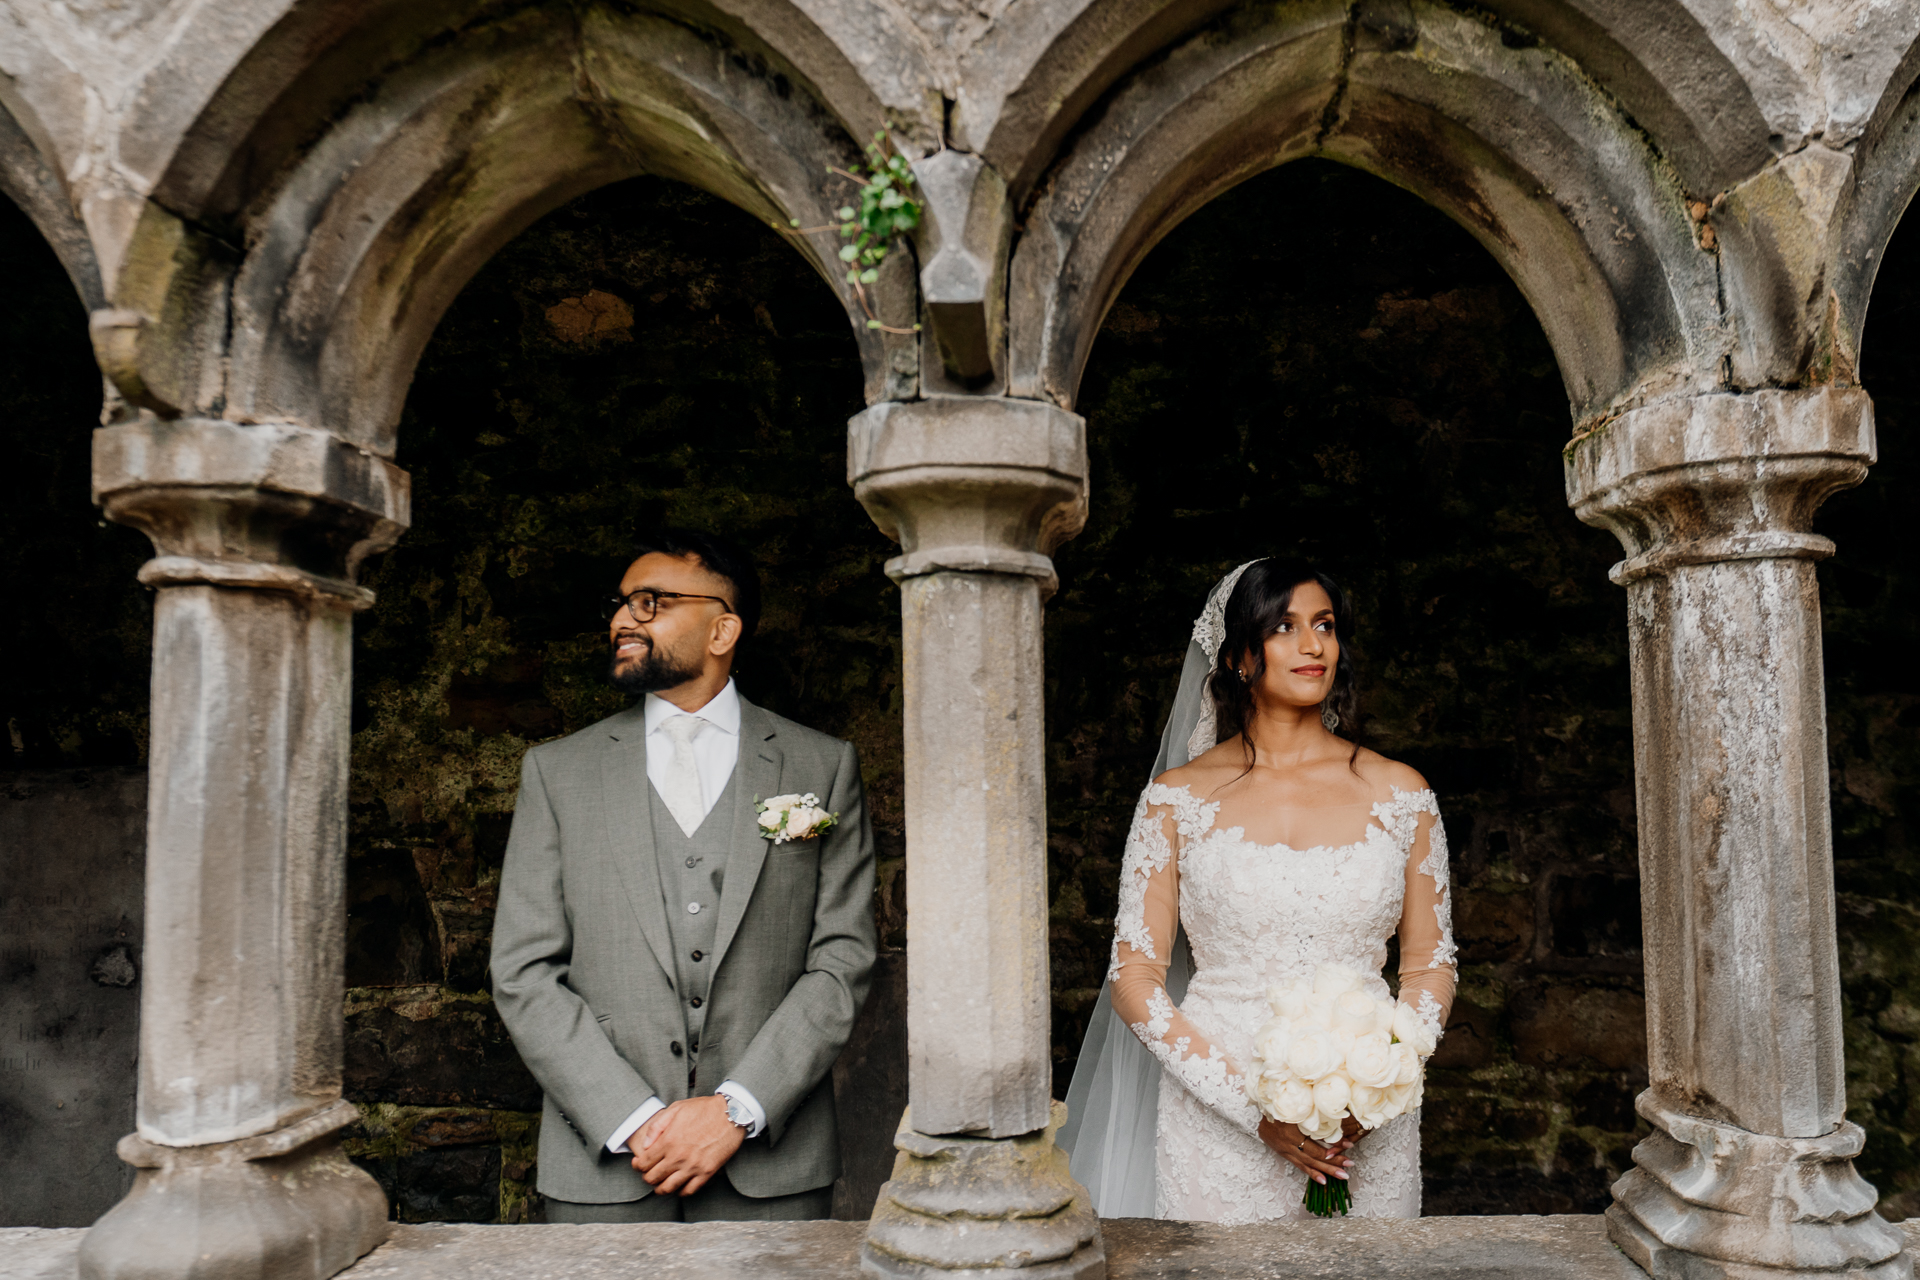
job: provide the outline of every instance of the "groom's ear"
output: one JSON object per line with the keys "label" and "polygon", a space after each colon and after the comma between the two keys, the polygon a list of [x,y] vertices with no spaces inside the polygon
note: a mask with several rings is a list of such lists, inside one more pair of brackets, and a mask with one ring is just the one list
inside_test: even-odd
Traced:
{"label": "groom's ear", "polygon": [[714,656],[734,656],[743,633],[744,623],[738,615],[730,612],[721,615],[714,620],[709,633],[708,652]]}

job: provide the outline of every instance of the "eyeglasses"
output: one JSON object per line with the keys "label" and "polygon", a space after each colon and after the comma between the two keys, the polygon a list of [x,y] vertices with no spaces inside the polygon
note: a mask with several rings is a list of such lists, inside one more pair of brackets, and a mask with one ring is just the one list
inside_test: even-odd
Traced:
{"label": "eyeglasses", "polygon": [[609,620],[625,608],[637,623],[651,622],[657,615],[659,605],[662,600],[695,599],[712,600],[722,604],[727,613],[735,612],[729,601],[721,597],[645,589],[639,589],[625,596],[610,597],[607,603]]}

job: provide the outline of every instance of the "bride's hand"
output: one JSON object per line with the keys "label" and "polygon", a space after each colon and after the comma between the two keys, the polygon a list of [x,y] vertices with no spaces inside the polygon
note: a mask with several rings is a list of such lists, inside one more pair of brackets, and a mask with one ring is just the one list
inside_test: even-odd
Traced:
{"label": "bride's hand", "polygon": [[1344,1133],[1340,1140],[1330,1145],[1323,1145],[1301,1133],[1297,1126],[1263,1118],[1258,1131],[1263,1141],[1281,1157],[1304,1171],[1310,1178],[1324,1185],[1329,1175],[1344,1181],[1348,1179],[1347,1168],[1351,1163],[1342,1153],[1352,1144],[1352,1138]]}

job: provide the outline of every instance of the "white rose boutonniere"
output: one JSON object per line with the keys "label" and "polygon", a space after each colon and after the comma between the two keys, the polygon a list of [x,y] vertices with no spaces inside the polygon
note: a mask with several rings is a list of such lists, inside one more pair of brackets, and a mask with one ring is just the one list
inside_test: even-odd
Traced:
{"label": "white rose boutonniere", "polygon": [[814,793],[778,795],[755,803],[758,825],[764,835],[776,844],[816,837],[837,825],[838,815],[821,809],[819,798]]}

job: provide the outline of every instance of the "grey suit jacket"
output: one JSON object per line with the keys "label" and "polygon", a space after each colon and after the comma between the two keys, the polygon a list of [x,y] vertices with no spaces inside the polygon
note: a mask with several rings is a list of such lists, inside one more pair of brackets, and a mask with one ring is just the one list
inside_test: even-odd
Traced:
{"label": "grey suit jacket", "polygon": [[[671,1103],[733,1079],[749,1089],[768,1114],[766,1130],[746,1142],[724,1170],[740,1193],[756,1196],[788,1194],[830,1184],[840,1171],[830,1072],[867,994],[876,948],[871,902],[875,856],[854,747],[773,715],[743,699],[729,861],[718,911],[709,1004],[696,1078],[689,1089],[685,1010],[674,988],[674,964],[652,834],[643,709],[638,706],[527,753],[502,876],[491,961],[496,1004],[522,1058],[545,1090],[537,1185],[544,1194],[573,1202],[606,1203],[638,1199],[651,1191],[625,1156],[606,1151],[606,1140],[649,1095]],[[758,833],[753,800],[810,790],[840,822],[823,837],[775,845]]]}

